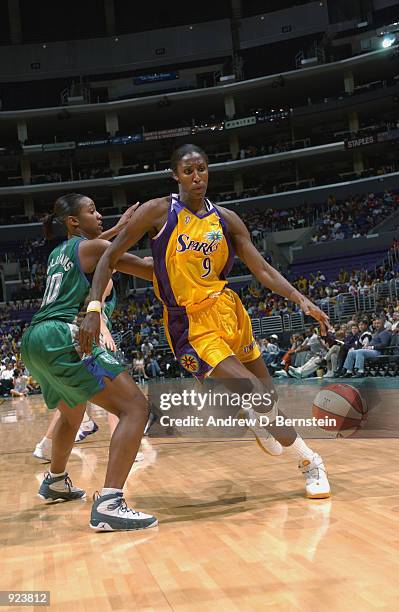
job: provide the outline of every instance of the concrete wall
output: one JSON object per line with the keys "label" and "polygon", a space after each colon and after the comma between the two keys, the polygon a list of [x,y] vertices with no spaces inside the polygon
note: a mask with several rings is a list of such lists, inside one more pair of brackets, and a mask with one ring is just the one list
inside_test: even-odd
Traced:
{"label": "concrete wall", "polygon": [[304,5],[296,6],[288,9],[265,14],[263,20],[261,15],[247,18],[242,20],[240,26],[240,34],[241,48],[248,48],[281,41],[287,39],[300,37],[324,31],[327,27],[329,22],[328,15],[327,2],[322,3],[318,1]]}
{"label": "concrete wall", "polygon": [[391,245],[394,238],[398,238],[398,232],[392,231],[380,235],[360,238],[334,241],[313,245],[300,249],[296,249],[292,251],[293,255],[293,259],[292,263],[296,264],[301,262],[315,260],[322,260],[330,258],[354,255],[386,249],[388,250]]}
{"label": "concrete wall", "polygon": [[[5,46],[0,47],[0,80],[4,82],[25,81],[89,74],[101,74],[138,69],[143,69],[211,58],[229,56],[232,52],[232,44],[230,20],[226,19],[206,23],[196,24],[190,29],[188,25],[179,27],[118,36],[116,42],[114,37],[46,43],[45,48],[40,44]],[[40,63],[40,70],[32,70],[31,63]]]}

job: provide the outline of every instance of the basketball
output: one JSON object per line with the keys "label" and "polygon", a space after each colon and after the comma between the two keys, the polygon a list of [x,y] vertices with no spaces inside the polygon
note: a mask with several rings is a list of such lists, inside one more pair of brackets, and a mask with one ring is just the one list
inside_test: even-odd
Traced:
{"label": "basketball", "polygon": [[325,419],[329,418],[335,420],[334,424],[328,424],[321,426],[324,430],[335,434],[335,437],[349,437],[354,435],[366,418],[367,408],[366,404],[359,391],[353,386],[346,384],[337,383],[328,385],[319,391],[313,402],[312,411],[313,417],[320,419]]}

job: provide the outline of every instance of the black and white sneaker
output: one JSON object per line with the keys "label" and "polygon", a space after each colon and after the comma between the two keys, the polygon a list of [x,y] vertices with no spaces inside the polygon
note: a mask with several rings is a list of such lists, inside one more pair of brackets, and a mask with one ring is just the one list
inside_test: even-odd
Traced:
{"label": "black and white sneaker", "polygon": [[93,504],[91,514],[91,518],[89,526],[96,531],[120,531],[141,530],[156,526],[158,522],[154,516],[140,512],[135,511],[128,507],[122,493],[113,493],[101,496],[97,492],[93,498]]}
{"label": "black and white sneaker", "polygon": [[83,489],[73,486],[72,482],[67,473],[58,477],[52,477],[50,473],[46,473],[38,492],[38,496],[45,501],[70,501],[79,499],[83,499],[86,497],[86,493]]}

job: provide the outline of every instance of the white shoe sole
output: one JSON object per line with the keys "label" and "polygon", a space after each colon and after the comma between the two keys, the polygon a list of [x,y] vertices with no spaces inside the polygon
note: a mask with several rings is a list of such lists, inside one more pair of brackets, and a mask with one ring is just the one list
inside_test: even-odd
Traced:
{"label": "white shoe sole", "polygon": [[32,454],[35,458],[45,462],[51,462],[51,458],[43,456],[35,452],[32,453]]}
{"label": "white shoe sole", "polygon": [[55,499],[51,498],[47,498],[42,495],[38,493],[37,496],[46,503],[50,504],[53,503],[69,502],[73,501],[77,501],[86,500],[86,492],[82,497],[74,499],[70,499],[58,498]]}
{"label": "white shoe sole", "polygon": [[140,527],[133,529],[115,529],[110,526],[107,522],[100,522],[99,525],[95,526],[91,525],[91,523],[89,523],[89,527],[93,530],[97,532],[130,531],[140,531],[154,527],[158,525],[158,520],[155,520],[152,524],[145,527]]}
{"label": "white shoe sole", "polygon": [[331,497],[331,490],[328,491],[328,492],[313,494],[307,491],[306,493],[306,497],[309,499],[326,499]]}

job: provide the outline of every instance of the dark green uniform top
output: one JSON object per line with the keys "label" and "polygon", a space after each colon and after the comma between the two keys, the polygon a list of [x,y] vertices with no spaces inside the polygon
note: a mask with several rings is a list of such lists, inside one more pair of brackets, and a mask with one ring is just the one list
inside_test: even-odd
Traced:
{"label": "dark green uniform top", "polygon": [[47,278],[46,287],[41,306],[39,310],[32,319],[32,325],[45,320],[59,320],[68,323],[74,323],[80,310],[82,309],[90,289],[90,283],[81,268],[78,255],[78,248],[81,241],[87,239],[78,236],[74,236],[55,248],[49,256],[47,268]]}

